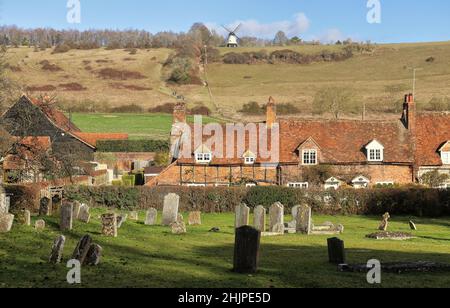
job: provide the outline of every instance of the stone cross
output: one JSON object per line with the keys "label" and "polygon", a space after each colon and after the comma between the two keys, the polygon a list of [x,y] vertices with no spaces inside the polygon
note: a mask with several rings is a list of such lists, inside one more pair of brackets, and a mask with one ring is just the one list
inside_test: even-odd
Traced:
{"label": "stone cross", "polygon": [[265,232],[266,230],[266,210],[262,205],[258,206],[254,209],[254,228],[259,231],[261,232]]}
{"label": "stone cross", "polygon": [[73,204],[71,203],[65,203],[61,206],[60,213],[60,230],[63,231],[68,231],[72,230],[73,226]]}
{"label": "stone cross", "polygon": [[115,213],[109,213],[101,216],[102,226],[102,234],[109,237],[116,237],[118,236],[117,229],[117,217]]}
{"label": "stone cross", "polygon": [[329,261],[330,263],[338,265],[347,263],[346,262],[346,257],[345,252],[344,241],[343,241],[338,238],[331,238],[327,240],[328,245],[328,249]]}
{"label": "stone cross", "polygon": [[249,224],[250,208],[245,205],[246,204],[242,204],[238,206],[237,206],[235,210],[235,228],[237,229],[243,226],[248,226]]}
{"label": "stone cross", "polygon": [[383,218],[379,228],[380,231],[387,231],[388,229],[389,219],[391,218],[389,213],[385,213],[382,218]]}
{"label": "stone cross", "polygon": [[202,224],[201,219],[201,214],[203,214],[199,211],[193,211],[195,212],[190,212],[188,218],[188,222],[190,226],[193,225],[200,225]]}
{"label": "stone cross", "polygon": [[166,226],[170,226],[173,223],[177,221],[180,197],[176,194],[173,193],[166,195],[164,199],[164,205],[163,212],[162,225]]}
{"label": "stone cross", "polygon": [[82,204],[80,207],[78,218],[78,220],[84,223],[89,223],[91,217],[90,213],[90,209],[88,205]]}
{"label": "stone cross", "polygon": [[306,205],[303,205],[298,208],[297,219],[296,218],[297,223],[297,227],[296,229],[297,233],[309,234],[311,233],[312,225],[312,220],[311,222],[312,215],[312,211],[310,207]]}
{"label": "stone cross", "polygon": [[76,247],[72,255],[72,259],[74,259],[80,261],[80,264],[84,264],[90,247],[92,243],[92,238],[88,235],[86,235],[81,238]]}
{"label": "stone cross", "polygon": [[11,228],[12,228],[14,219],[14,215],[10,214],[0,214],[0,233],[5,233],[10,232]]}
{"label": "stone cross", "polygon": [[157,224],[158,212],[155,208],[152,208],[147,211],[146,216],[145,225],[152,226]]}
{"label": "stone cross", "polygon": [[249,226],[243,226],[236,229],[235,241],[234,254],[234,264],[233,271],[238,273],[245,274],[253,274],[257,272],[259,257],[259,250],[260,246],[261,232]]}
{"label": "stone cross", "polygon": [[58,264],[61,262],[63,254],[64,247],[66,239],[63,235],[60,235],[60,236],[56,238],[53,244],[51,254],[49,260],[50,263],[54,264]]}
{"label": "stone cross", "polygon": [[270,207],[269,212],[269,232],[273,233],[277,233],[284,234],[284,207],[281,203],[277,202]]}

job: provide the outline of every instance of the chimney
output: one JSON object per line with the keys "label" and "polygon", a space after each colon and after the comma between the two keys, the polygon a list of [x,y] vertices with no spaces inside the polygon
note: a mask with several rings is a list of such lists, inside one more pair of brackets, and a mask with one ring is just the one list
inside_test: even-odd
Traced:
{"label": "chimney", "polygon": [[270,97],[267,105],[266,118],[266,124],[268,128],[272,128],[273,126],[277,121],[276,104],[274,99],[272,98],[274,97]]}
{"label": "chimney", "polygon": [[173,124],[180,123],[187,123],[186,110],[186,104],[181,102],[175,105],[173,115]]}
{"label": "chimney", "polygon": [[416,123],[416,107],[413,94],[409,94],[405,95],[405,100],[403,110],[403,117],[402,119],[406,128],[411,131],[414,131]]}

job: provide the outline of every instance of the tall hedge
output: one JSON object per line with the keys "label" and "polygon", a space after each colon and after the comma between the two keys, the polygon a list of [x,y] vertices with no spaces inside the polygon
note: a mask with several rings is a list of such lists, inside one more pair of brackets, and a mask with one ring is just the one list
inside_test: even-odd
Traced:
{"label": "tall hedge", "polygon": [[168,152],[170,148],[169,141],[161,140],[101,140],[97,142],[97,152],[107,152],[111,153],[124,152]]}
{"label": "tall hedge", "polygon": [[292,189],[283,187],[219,188],[158,187],[154,188],[142,187],[88,187],[79,186],[66,188],[66,197],[70,199],[89,203],[94,206],[104,206],[122,209],[147,209],[152,207],[162,210],[164,196],[169,193],[176,193],[180,195],[180,206],[182,211],[200,210],[204,212],[233,212],[236,206],[243,202],[252,208],[262,205],[268,208],[272,204],[278,201],[284,204],[288,214],[293,206],[300,204],[307,204],[311,206],[315,213],[327,214],[360,215],[381,215],[388,211],[395,215],[407,215],[423,217],[431,217],[450,216],[450,190],[412,189],[384,189],[362,190],[317,191]]}

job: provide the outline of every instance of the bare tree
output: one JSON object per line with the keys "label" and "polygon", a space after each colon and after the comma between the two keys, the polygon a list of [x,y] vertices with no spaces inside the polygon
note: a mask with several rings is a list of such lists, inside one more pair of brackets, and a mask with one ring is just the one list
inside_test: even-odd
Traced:
{"label": "bare tree", "polygon": [[337,120],[342,113],[351,112],[356,112],[360,109],[356,101],[355,95],[352,89],[347,88],[335,87],[327,87],[322,89],[317,92],[313,102],[313,113],[316,114],[321,115],[327,112],[331,112]]}

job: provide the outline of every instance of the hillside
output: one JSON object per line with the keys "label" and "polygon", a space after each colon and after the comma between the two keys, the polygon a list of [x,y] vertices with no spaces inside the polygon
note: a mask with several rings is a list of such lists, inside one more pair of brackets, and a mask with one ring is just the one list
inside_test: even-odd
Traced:
{"label": "hillside", "polygon": [[[274,96],[278,102],[292,103],[299,107],[304,115],[311,114],[311,104],[316,91],[327,86],[351,87],[358,98],[358,104],[365,102],[370,113],[392,111],[393,100],[401,98],[403,93],[391,97],[384,87],[391,85],[401,85],[406,88],[412,88],[412,72],[409,67],[422,67],[417,73],[416,97],[420,107],[424,108],[433,97],[450,97],[450,42],[433,43],[378,45],[373,54],[361,54],[340,62],[322,62],[304,65],[292,64],[263,64],[241,65],[217,63],[210,63],[207,68],[209,82],[215,103],[225,115],[233,117],[243,104],[253,101],[264,103],[269,96]],[[51,54],[51,50],[35,52],[30,48],[10,49],[8,56],[11,67],[10,76],[26,88],[40,92],[56,93],[59,99],[66,104],[89,105],[100,108],[104,106],[121,106],[135,103],[146,108],[177,101],[172,95],[173,91],[185,96],[190,105],[202,103],[215,110],[206,88],[201,85],[175,86],[166,84],[162,65],[172,51],[164,49],[139,50],[135,56],[124,50],[105,50],[101,49],[85,51],[74,50],[61,54]],[[319,53],[324,50],[334,51],[342,47],[335,46],[298,46],[288,48],[307,54]],[[261,50],[261,48],[240,48],[233,50],[221,48],[221,55],[231,51],[242,53]],[[271,47],[266,49],[270,52],[280,48]],[[47,63],[47,70],[41,69]],[[72,91],[78,87],[78,91]]]}

